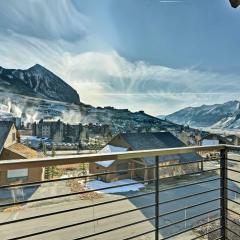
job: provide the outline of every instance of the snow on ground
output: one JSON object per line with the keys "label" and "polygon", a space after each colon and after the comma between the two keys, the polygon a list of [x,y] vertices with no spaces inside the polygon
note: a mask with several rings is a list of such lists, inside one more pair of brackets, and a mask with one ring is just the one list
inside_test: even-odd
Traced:
{"label": "snow on ground", "polygon": [[[101,181],[98,180],[87,183],[87,187],[90,189],[97,189],[111,187],[115,186],[117,187],[105,190],[96,191],[96,192],[103,193],[115,193],[133,191],[138,191],[142,188],[144,188],[144,185],[139,183],[136,181],[129,179],[123,179],[125,180],[121,180],[113,182],[108,183]],[[117,186],[127,184],[133,184],[131,183],[136,183],[136,184],[128,186],[118,187]]]}

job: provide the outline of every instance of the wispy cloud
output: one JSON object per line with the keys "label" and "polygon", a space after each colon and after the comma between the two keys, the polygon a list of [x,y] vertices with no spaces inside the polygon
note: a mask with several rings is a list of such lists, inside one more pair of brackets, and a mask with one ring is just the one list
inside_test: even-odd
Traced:
{"label": "wispy cloud", "polygon": [[[103,51],[99,42],[96,43],[96,36],[92,36],[89,29],[90,18],[76,9],[70,0],[59,0],[57,5],[55,0],[26,0],[22,1],[10,0],[1,0],[0,5],[0,66],[12,68],[27,68],[36,63],[40,63],[54,72],[78,90],[82,100],[87,103],[99,106],[111,105],[122,108],[129,108],[134,111],[142,109],[151,114],[160,114],[169,113],[189,105],[194,106],[209,103],[221,102],[238,98],[240,89],[239,77],[235,75],[222,75],[217,73],[197,71],[194,67],[179,69],[158,65],[153,65],[145,61],[130,61],[119,54],[114,49]],[[178,3],[183,1],[163,0],[160,3]]]}
{"label": "wispy cloud", "polygon": [[238,98],[240,89],[239,83],[239,77],[232,75],[221,75],[217,73],[205,72],[198,71],[193,68],[185,69],[174,69],[159,65],[152,65],[146,62],[142,61],[131,62],[121,56],[116,51],[104,52],[85,52],[77,54],[69,52],[63,45],[69,45],[65,42],[54,42],[46,40],[43,41],[36,38],[26,37],[16,34],[12,34],[10,38],[0,36],[0,42],[5,44],[0,44],[0,60],[4,67],[21,68],[27,68],[36,63],[40,63],[54,72],[61,77],[68,83],[78,90],[81,97],[82,101],[97,106],[101,106],[112,105],[121,108],[129,108],[135,111],[142,109],[151,114],[165,113],[169,113],[184,107],[201,105],[201,104],[221,102]]}
{"label": "wispy cloud", "polygon": [[216,73],[206,72],[202,72],[192,69],[175,69],[157,65],[151,65],[143,61],[131,62],[121,56],[117,53],[113,51],[107,53],[89,52],[73,56],[69,55],[64,60],[64,65],[68,66],[61,74],[78,89],[81,94],[82,99],[95,105],[105,105],[110,103],[119,107],[128,107],[134,110],[138,110],[142,108],[153,114],[159,112],[170,112],[190,105],[195,106],[201,104],[220,102],[238,98],[238,93],[240,90],[240,85],[238,88],[239,77],[234,75],[221,75]]}
{"label": "wispy cloud", "polygon": [[10,31],[19,34],[27,36],[36,37],[42,39],[54,40],[61,39],[69,41],[74,41],[85,36],[87,34],[87,30],[88,18],[77,10],[72,3],[72,1],[66,0],[57,0],[57,4],[55,0],[25,0],[21,1],[11,0],[2,0],[0,3],[0,32],[7,34]]}

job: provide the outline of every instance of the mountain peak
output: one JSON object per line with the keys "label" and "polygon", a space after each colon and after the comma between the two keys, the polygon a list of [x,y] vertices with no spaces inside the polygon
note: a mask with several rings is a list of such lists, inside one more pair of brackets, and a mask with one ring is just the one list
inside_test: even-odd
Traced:
{"label": "mountain peak", "polygon": [[188,124],[192,127],[201,127],[224,128],[239,128],[240,124],[240,120],[239,116],[240,110],[240,102],[237,100],[233,100],[220,104],[221,103],[210,105],[202,105],[199,107],[185,108],[167,116],[167,120],[169,120],[175,123],[182,124]]}
{"label": "mountain peak", "polygon": [[[4,83],[4,90],[27,96],[44,98],[49,100],[53,100],[71,103],[79,104],[80,100],[79,96],[76,90],[75,90],[62,79],[55,74],[39,64],[36,64],[31,67],[25,70],[17,69],[0,69],[0,88]],[[5,79],[2,83],[1,79]]]}
{"label": "mountain peak", "polygon": [[33,65],[32,68],[42,68],[43,66],[37,63],[38,64]]}
{"label": "mountain peak", "polygon": [[28,69],[26,70],[41,70],[48,71],[48,72],[50,71],[46,69],[46,68],[39,64],[36,64],[34,65]]}

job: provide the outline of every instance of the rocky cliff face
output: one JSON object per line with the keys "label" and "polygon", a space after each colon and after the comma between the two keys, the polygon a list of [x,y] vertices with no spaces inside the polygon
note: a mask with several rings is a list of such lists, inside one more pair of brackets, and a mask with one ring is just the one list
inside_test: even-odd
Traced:
{"label": "rocky cliff face", "polygon": [[78,104],[80,103],[80,99],[78,93],[70,86],[60,78],[50,71],[42,66],[37,64],[32,67],[28,69],[24,70],[14,69],[7,69],[0,67],[0,90],[5,92],[9,92],[23,95],[28,96],[41,98],[50,100],[54,100]]}

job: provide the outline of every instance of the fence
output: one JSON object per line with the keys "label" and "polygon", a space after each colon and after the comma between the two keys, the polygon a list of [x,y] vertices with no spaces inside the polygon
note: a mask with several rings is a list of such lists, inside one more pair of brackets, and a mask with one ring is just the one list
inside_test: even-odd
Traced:
{"label": "fence", "polygon": [[[123,180],[116,185],[112,183],[99,188],[92,188],[90,183],[101,176],[119,173],[124,170],[109,171],[83,175],[29,182],[17,182],[0,186],[0,198],[2,194],[0,205],[0,239],[75,239],[122,239],[126,240],[135,239],[153,239],[157,240],[174,239],[225,239],[234,240],[240,238],[240,212],[238,208],[240,202],[238,198],[240,192],[239,188],[240,184],[238,167],[240,163],[239,147],[223,145],[216,146],[192,147],[127,152],[123,153],[82,155],[76,156],[47,158],[43,159],[5,160],[0,162],[0,170],[2,174],[7,171],[15,169],[26,169],[73,164],[82,164],[113,160],[120,161],[128,159],[133,160],[151,157],[155,159],[155,164],[151,166],[142,166],[141,170],[152,169],[154,178],[150,179],[139,179],[127,182]],[[198,160],[174,163],[161,166],[162,156],[174,156],[178,154],[189,154],[196,153],[202,156]],[[198,164],[200,169],[184,173],[180,170],[175,176],[161,178],[161,169],[175,167],[180,169],[190,164]],[[3,196],[16,192],[21,193],[21,198]],[[80,184],[71,192],[65,184]],[[122,189],[128,189],[133,188],[132,192],[122,192]],[[135,187],[139,187],[141,191],[136,191]],[[137,169],[127,169],[128,172]],[[116,194],[106,194],[112,191]]]}

